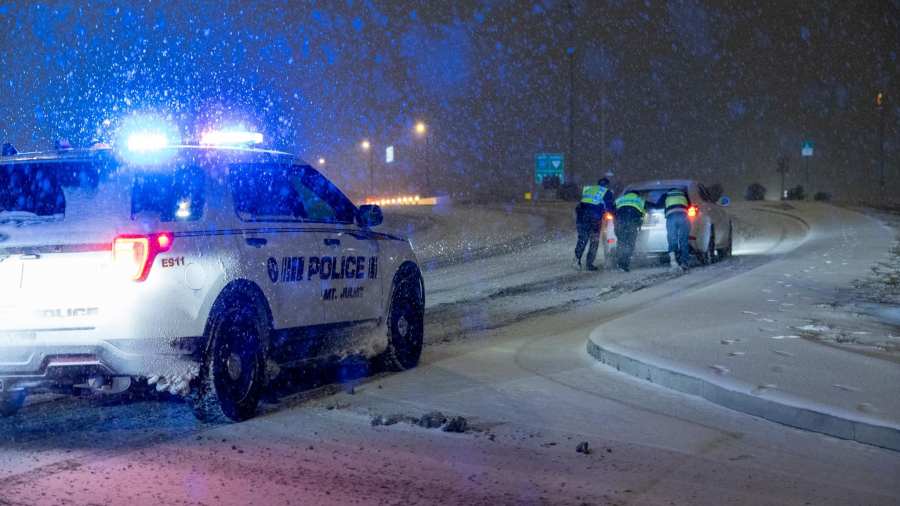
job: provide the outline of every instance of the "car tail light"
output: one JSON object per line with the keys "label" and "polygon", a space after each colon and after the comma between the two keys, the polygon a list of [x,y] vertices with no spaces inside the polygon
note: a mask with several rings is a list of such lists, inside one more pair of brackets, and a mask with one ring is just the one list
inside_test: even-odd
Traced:
{"label": "car tail light", "polygon": [[605,221],[613,221],[614,217],[614,215],[610,212],[605,212],[603,216]]}
{"label": "car tail light", "polygon": [[689,218],[693,218],[697,216],[699,213],[699,209],[695,206],[690,206],[687,211],[688,215]]}
{"label": "car tail light", "polygon": [[112,251],[115,269],[125,277],[134,281],[142,281],[146,280],[156,256],[170,250],[174,241],[174,234],[167,232],[147,235],[125,235],[117,237],[113,242]]}

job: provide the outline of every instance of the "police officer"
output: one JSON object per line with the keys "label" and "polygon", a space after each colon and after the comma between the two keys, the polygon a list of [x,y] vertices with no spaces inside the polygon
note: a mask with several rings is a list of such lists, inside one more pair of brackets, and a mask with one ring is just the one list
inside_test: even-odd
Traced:
{"label": "police officer", "polygon": [[690,252],[689,245],[690,224],[688,220],[688,214],[689,202],[684,191],[679,189],[670,189],[665,195],[664,201],[666,220],[668,251],[670,262],[670,269],[674,271],[681,270],[687,270]]}
{"label": "police officer", "polygon": [[626,272],[630,271],[630,262],[639,228],[646,212],[644,199],[635,192],[629,191],[615,200],[615,231],[618,243],[617,248],[617,264],[620,269]]}
{"label": "police officer", "polygon": [[576,226],[578,234],[578,239],[575,250],[574,268],[581,270],[581,258],[585,248],[589,244],[586,260],[586,269],[590,271],[598,270],[594,264],[599,242],[600,225],[604,212],[613,210],[613,192],[608,188],[609,180],[604,177],[599,180],[597,184],[583,187],[581,202],[576,206]]}

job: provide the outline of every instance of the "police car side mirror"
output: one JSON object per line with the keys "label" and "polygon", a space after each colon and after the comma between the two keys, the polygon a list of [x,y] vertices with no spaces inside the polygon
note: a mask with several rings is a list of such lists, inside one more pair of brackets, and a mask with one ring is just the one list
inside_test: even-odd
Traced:
{"label": "police car side mirror", "polygon": [[358,208],[357,217],[357,221],[360,226],[366,228],[376,227],[383,222],[383,214],[381,208],[376,205],[362,205]]}
{"label": "police car side mirror", "polygon": [[727,196],[723,196],[718,200],[717,204],[723,207],[728,207],[730,204],[730,198]]}

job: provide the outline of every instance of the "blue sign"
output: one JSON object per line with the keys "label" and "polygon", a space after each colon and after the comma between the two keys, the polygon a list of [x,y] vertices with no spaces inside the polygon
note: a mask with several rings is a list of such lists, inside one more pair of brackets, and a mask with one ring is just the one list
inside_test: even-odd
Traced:
{"label": "blue sign", "polygon": [[814,145],[813,141],[803,141],[802,145],[801,152],[802,157],[809,157],[813,156],[814,150]]}
{"label": "blue sign", "polygon": [[562,153],[538,153],[535,158],[535,182],[540,185],[545,178],[557,176],[561,183],[565,182],[564,169],[565,169],[564,156]]}

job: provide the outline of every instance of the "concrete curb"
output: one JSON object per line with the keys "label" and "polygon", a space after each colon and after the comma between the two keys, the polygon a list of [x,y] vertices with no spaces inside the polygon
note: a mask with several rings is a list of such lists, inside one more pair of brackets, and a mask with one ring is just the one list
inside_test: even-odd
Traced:
{"label": "concrete curb", "polygon": [[721,406],[789,426],[896,451],[900,451],[900,429],[872,424],[767,399],[729,389],[704,379],[643,362],[639,360],[608,349],[588,338],[587,343],[587,352],[599,362],[615,368],[619,371],[680,392],[701,397]]}

